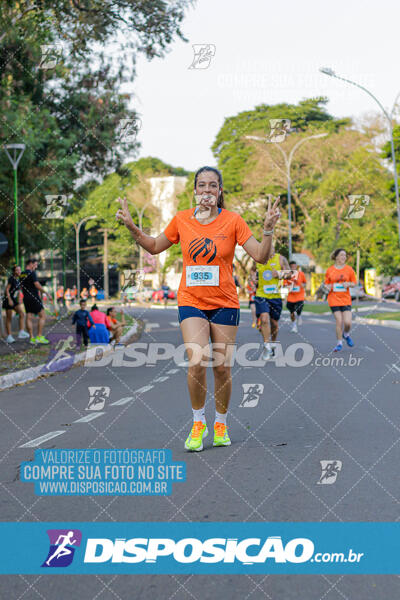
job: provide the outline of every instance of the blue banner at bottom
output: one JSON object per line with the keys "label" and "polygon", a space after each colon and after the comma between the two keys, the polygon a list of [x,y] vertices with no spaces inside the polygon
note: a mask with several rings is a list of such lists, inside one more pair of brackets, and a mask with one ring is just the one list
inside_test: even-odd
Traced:
{"label": "blue banner at bottom", "polygon": [[205,574],[400,574],[400,523],[342,523],[218,522],[210,523],[134,522],[114,523],[106,522],[4,523],[0,524],[1,539],[0,570],[2,574]]}

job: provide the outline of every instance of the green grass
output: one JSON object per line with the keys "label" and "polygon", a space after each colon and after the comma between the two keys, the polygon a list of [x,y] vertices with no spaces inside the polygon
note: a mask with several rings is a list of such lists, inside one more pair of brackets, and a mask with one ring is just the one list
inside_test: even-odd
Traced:
{"label": "green grass", "polygon": [[303,310],[307,312],[311,312],[316,314],[329,313],[331,312],[329,306],[326,302],[322,302],[317,304],[311,303],[309,303],[305,302]]}
{"label": "green grass", "polygon": [[[371,318],[383,320],[393,320],[400,321],[400,311],[398,312],[394,312],[388,313],[390,312],[376,313],[371,313],[370,315],[366,315],[365,314],[365,318]],[[360,316],[364,316],[364,315],[360,315]]]}

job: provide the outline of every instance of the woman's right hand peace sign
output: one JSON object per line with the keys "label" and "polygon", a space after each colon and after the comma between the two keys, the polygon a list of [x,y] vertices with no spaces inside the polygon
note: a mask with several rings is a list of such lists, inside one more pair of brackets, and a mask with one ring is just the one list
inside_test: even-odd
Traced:
{"label": "woman's right hand peace sign", "polygon": [[116,201],[120,203],[121,208],[118,209],[116,213],[116,219],[121,222],[129,229],[134,225],[134,223],[128,207],[128,203],[126,198],[123,199],[119,198]]}
{"label": "woman's right hand peace sign", "polygon": [[269,197],[268,202],[268,206],[265,218],[264,225],[264,230],[273,230],[276,224],[280,217],[279,202],[280,204],[280,197],[278,197],[271,208],[271,201]]}

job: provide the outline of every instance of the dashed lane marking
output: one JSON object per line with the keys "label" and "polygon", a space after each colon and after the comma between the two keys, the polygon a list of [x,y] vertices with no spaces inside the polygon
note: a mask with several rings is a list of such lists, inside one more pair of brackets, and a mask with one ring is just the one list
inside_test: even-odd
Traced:
{"label": "dashed lane marking", "polygon": [[144,393],[148,391],[154,387],[153,385],[148,385],[141,388],[140,388],[133,393],[139,394],[137,393]]}
{"label": "dashed lane marking", "polygon": [[132,396],[130,397],[125,397],[120,399],[120,400],[110,403],[111,406],[118,406],[123,405],[134,399],[134,397]]}
{"label": "dashed lane marking", "polygon": [[159,328],[160,326],[160,324],[158,323],[146,323],[145,328],[145,332],[149,332],[153,330],[151,329]]}
{"label": "dashed lane marking", "polygon": [[73,421],[75,423],[86,423],[91,421],[105,414],[104,412],[97,412],[90,414],[83,417],[77,420]]}
{"label": "dashed lane marking", "polygon": [[50,432],[30,441],[18,447],[22,448],[25,448],[36,447],[47,441],[64,433],[65,433],[65,430],[59,430],[61,431],[56,431]]}
{"label": "dashed lane marking", "polygon": [[153,380],[153,383],[163,382],[169,379],[169,377],[167,376],[161,376]]}

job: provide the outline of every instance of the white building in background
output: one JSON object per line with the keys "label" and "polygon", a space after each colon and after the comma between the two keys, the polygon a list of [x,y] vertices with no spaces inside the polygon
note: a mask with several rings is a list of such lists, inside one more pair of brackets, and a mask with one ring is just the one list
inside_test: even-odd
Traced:
{"label": "white building in background", "polygon": [[[166,176],[164,177],[155,177],[149,178],[151,189],[151,203],[157,210],[157,214],[152,220],[151,235],[159,235],[165,228],[177,212],[178,200],[177,196],[184,191],[187,180],[187,176]],[[166,283],[174,290],[178,289],[182,271],[182,265],[180,260],[180,264],[172,265],[168,272]],[[159,285],[157,273],[148,273],[145,278],[145,282],[152,281],[152,286],[155,290]],[[157,256],[161,269],[165,262],[167,254],[164,252]]]}

